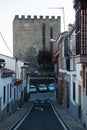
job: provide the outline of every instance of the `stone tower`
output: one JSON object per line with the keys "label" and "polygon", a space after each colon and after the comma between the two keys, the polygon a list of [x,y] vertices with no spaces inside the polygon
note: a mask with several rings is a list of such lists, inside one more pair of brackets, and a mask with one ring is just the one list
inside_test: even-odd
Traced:
{"label": "stone tower", "polygon": [[[23,14],[20,18],[18,15],[16,15],[13,21],[13,53],[16,58],[21,58],[19,59],[25,60],[30,62],[31,66],[30,68],[34,69],[34,68],[38,67],[37,61],[37,57],[39,50],[46,49],[48,49],[49,50],[51,46],[50,41],[51,37],[52,38],[56,40],[57,40],[58,37],[60,33],[61,28],[60,21],[60,17],[59,15],[56,19],[53,15],[50,19],[49,16],[45,16],[45,18],[42,16],[39,17],[35,16],[32,18],[30,15],[26,18]],[[55,52],[56,48],[56,43],[54,43],[53,46],[53,53]]]}

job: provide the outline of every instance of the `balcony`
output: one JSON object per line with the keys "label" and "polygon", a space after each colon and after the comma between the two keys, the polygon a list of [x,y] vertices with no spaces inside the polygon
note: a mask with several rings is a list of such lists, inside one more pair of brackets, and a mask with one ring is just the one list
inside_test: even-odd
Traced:
{"label": "balcony", "polygon": [[5,68],[2,69],[2,73],[1,77],[3,78],[8,77],[13,77],[11,76],[15,73],[13,72],[15,71]]}
{"label": "balcony", "polygon": [[75,58],[76,63],[87,63],[87,55],[76,55],[76,60]]}
{"label": "balcony", "polygon": [[85,0],[73,0],[73,7],[75,8],[78,3],[80,2],[85,5],[83,6],[86,6],[87,1]]}

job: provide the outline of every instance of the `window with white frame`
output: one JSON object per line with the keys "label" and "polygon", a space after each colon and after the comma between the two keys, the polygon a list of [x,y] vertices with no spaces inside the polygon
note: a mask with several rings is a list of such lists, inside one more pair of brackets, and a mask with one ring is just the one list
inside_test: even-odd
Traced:
{"label": "window with white frame", "polygon": [[10,99],[12,96],[12,83],[10,83]]}
{"label": "window with white frame", "polygon": [[6,86],[4,86],[3,89],[3,103],[7,102],[6,101]]}
{"label": "window with white frame", "polygon": [[87,71],[86,73],[86,96],[87,94]]}
{"label": "window with white frame", "polygon": [[75,96],[75,82],[73,82],[73,98],[74,102],[76,97]]}

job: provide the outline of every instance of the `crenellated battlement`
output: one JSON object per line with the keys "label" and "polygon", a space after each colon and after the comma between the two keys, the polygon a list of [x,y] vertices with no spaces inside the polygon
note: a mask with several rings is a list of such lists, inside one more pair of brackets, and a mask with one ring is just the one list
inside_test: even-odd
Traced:
{"label": "crenellated battlement", "polygon": [[[59,34],[60,34],[61,26],[61,16],[57,16],[51,15],[46,14],[46,16],[44,15],[15,15],[13,22],[13,51],[14,55],[20,59],[29,61],[31,64],[30,70],[34,70],[38,69],[37,57],[40,50],[46,49],[50,51],[51,47],[50,42],[49,42],[52,38],[56,40],[57,39]],[[56,46],[56,44],[54,44],[53,47],[53,54],[55,54]]]}
{"label": "crenellated battlement", "polygon": [[52,17],[48,16],[43,17],[45,16],[39,16],[39,17],[36,15],[33,16],[29,15],[25,16],[25,15],[18,16],[20,15],[15,15],[14,21],[15,20],[37,20],[35,19],[39,20],[43,19],[42,20],[44,19],[45,20],[49,19],[47,20],[53,20],[54,19],[55,20],[60,18],[60,16],[54,17],[56,16],[50,16]]}

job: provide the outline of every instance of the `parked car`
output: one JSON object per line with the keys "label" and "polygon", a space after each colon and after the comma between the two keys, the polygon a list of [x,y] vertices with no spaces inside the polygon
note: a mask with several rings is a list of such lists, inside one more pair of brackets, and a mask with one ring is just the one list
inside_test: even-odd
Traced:
{"label": "parked car", "polygon": [[52,84],[49,84],[48,87],[48,91],[53,92],[55,90],[53,82]]}
{"label": "parked car", "polygon": [[36,86],[34,85],[30,85],[30,90],[29,88],[30,92],[31,93],[37,92]]}
{"label": "parked car", "polygon": [[41,92],[46,92],[48,90],[46,84],[40,84],[38,88],[38,91]]}

